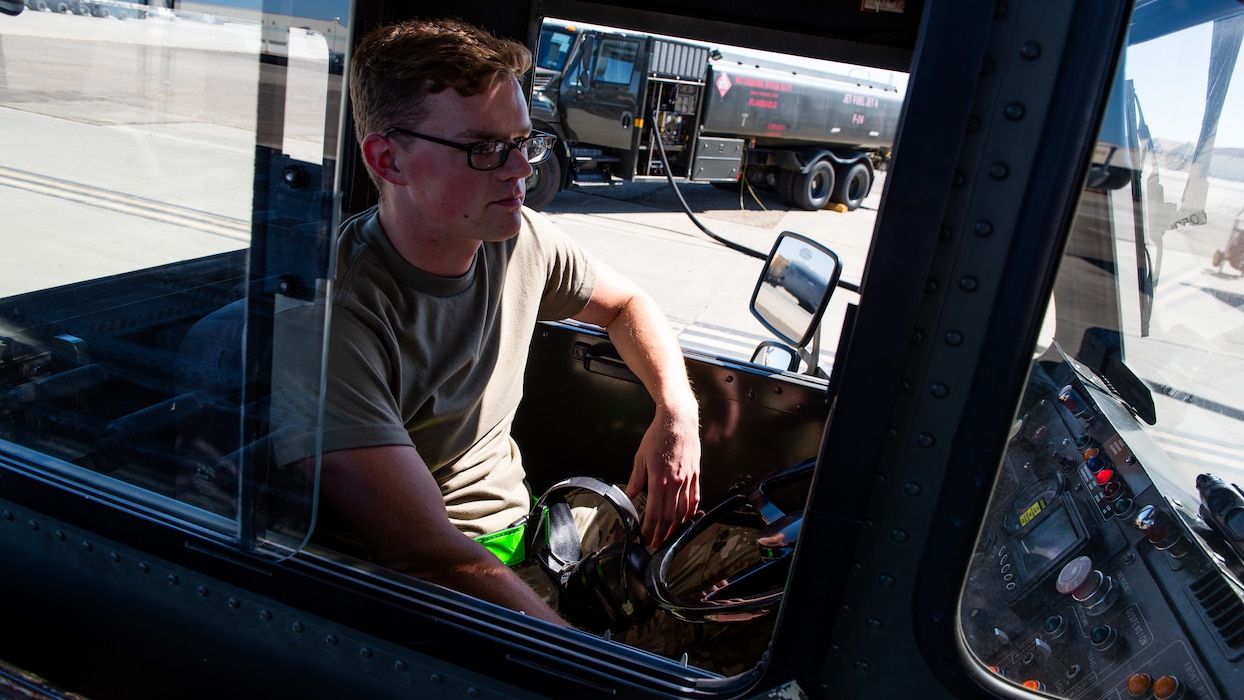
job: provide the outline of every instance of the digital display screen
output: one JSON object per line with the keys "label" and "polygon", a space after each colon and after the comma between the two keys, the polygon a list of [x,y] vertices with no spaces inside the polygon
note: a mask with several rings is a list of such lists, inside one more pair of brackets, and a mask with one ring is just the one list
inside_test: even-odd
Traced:
{"label": "digital display screen", "polygon": [[1044,510],[1046,515],[1021,537],[1015,539],[1011,548],[1017,564],[1018,572],[1023,580],[1032,580],[1041,576],[1083,539],[1065,503],[1059,503]]}

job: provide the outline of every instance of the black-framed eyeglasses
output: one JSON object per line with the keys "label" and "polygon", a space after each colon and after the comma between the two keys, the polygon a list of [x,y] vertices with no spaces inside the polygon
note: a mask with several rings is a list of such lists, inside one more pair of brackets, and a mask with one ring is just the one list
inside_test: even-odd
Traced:
{"label": "black-framed eyeglasses", "polygon": [[487,140],[463,144],[419,133],[399,127],[391,127],[384,131],[383,136],[387,138],[394,134],[417,138],[461,150],[467,153],[469,167],[476,170],[487,171],[499,168],[505,164],[511,151],[518,148],[529,163],[536,164],[548,157],[557,138],[555,135],[537,131],[511,142],[496,140]]}

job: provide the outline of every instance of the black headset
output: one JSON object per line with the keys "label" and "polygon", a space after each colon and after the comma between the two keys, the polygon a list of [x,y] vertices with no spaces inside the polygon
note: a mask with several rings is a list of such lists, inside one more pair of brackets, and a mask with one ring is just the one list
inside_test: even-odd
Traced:
{"label": "black headset", "polygon": [[[645,585],[645,574],[650,557],[643,545],[638,514],[633,504],[621,489],[592,477],[574,477],[553,485],[537,502],[528,520],[526,547],[546,573],[556,582],[559,590],[559,612],[575,625],[596,632],[620,632],[645,619],[654,611],[654,605]],[[612,542],[585,556],[582,550],[582,536],[577,527],[567,497],[578,491],[588,491],[599,496],[617,512],[626,534],[621,542]]]}

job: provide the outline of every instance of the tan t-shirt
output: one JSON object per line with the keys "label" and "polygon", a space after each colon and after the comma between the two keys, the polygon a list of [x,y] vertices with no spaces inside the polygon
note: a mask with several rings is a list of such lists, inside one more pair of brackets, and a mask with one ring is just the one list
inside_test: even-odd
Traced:
{"label": "tan t-shirt", "polygon": [[[530,505],[520,454],[509,432],[519,402],[530,341],[537,321],[568,318],[585,308],[596,283],[592,260],[576,244],[539,213],[525,210],[521,233],[508,241],[483,244],[469,272],[458,278],[444,278],[427,274],[404,261],[388,241],[374,208],[342,224],[331,301],[322,452],[383,445],[414,445],[440,485],[450,520],[462,532],[474,536],[505,528],[527,511]],[[278,462],[284,465],[316,453],[313,431],[288,429],[307,422],[319,382],[317,353],[279,352],[296,344],[281,342],[275,357],[273,418]],[[301,337],[312,344],[321,309],[306,305],[277,314],[277,337]]]}

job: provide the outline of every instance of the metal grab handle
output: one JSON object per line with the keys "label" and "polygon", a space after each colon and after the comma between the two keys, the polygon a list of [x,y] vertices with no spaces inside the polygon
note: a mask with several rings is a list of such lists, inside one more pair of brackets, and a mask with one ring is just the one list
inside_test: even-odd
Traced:
{"label": "metal grab handle", "polygon": [[613,346],[608,343],[602,343],[595,345],[589,345],[585,343],[575,343],[573,354],[576,360],[582,360],[585,369],[591,372],[635,383],[642,383],[638,376],[634,374],[619,356]]}

